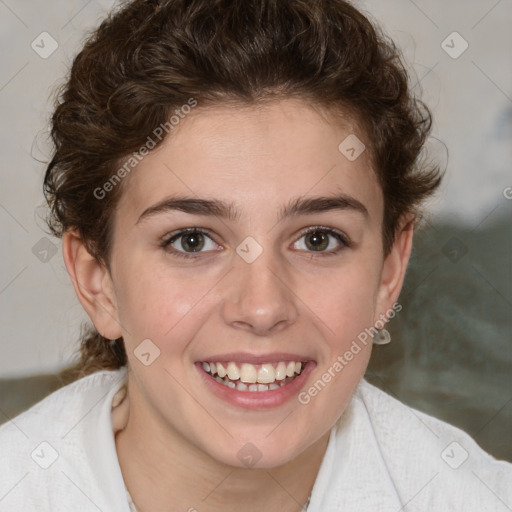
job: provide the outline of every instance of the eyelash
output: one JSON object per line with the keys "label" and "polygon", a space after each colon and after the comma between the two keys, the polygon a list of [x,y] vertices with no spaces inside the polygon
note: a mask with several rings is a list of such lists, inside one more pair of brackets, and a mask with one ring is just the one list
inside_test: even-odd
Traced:
{"label": "eyelash", "polygon": [[[297,241],[304,236],[313,232],[319,231],[332,236],[342,244],[337,248],[328,252],[322,251],[316,253],[313,251],[306,251],[311,253],[311,258],[332,256],[337,254],[345,248],[351,247],[352,243],[345,234],[334,229],[321,226],[312,226],[302,231]],[[196,228],[186,228],[173,233],[162,241],[160,247],[169,252],[175,256],[181,257],[187,259],[196,259],[202,254],[201,252],[189,253],[175,250],[174,248],[169,249],[169,246],[178,239],[188,234],[199,233],[203,234],[215,242],[211,236],[209,235],[207,230]]]}

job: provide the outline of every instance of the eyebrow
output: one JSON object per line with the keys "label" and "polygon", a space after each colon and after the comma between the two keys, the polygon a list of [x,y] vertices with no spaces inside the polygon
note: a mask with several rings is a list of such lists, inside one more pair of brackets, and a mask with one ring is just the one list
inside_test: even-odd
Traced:
{"label": "eyebrow", "polygon": [[[143,220],[158,214],[180,211],[190,214],[221,217],[230,221],[235,221],[239,219],[240,213],[234,204],[215,199],[206,199],[183,196],[168,197],[144,210],[137,220],[136,225]],[[333,196],[303,197],[293,199],[281,209],[278,215],[278,222],[290,216],[308,215],[330,211],[351,211],[361,213],[366,219],[369,215],[367,208],[358,200],[345,194],[340,194]]]}

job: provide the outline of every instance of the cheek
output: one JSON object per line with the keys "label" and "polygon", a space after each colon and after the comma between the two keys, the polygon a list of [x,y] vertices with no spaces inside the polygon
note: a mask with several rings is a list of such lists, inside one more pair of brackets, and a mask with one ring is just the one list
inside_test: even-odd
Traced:
{"label": "cheek", "polygon": [[[209,301],[207,293],[215,282],[214,276],[202,274],[200,279],[186,268],[171,273],[165,266],[146,264],[123,269],[119,274],[119,279],[123,283],[119,290],[118,308],[120,320],[129,340],[135,342],[139,339],[149,338],[155,341],[159,346],[163,346],[166,339],[177,339],[176,332],[184,330]],[[185,332],[178,338],[187,337]]]}
{"label": "cheek", "polygon": [[301,396],[302,402],[310,412],[322,411],[321,417],[318,421],[318,428],[327,423],[333,425],[350,400],[367,367],[372,347],[371,336],[365,330],[372,327],[375,308],[376,296],[379,275],[374,262],[366,261],[361,257],[358,264],[331,273],[330,278],[324,280],[321,289],[310,287],[316,291],[310,295],[311,309],[321,320],[320,324],[325,343],[324,350],[315,373],[315,378]]}
{"label": "cheek", "polygon": [[326,338],[330,340],[333,347],[340,347],[356,337],[364,329],[372,326],[376,304],[376,300],[379,280],[378,265],[373,258],[366,258],[362,255],[358,255],[354,262],[325,272],[325,275],[318,275],[309,278],[304,282],[300,296],[307,297],[306,304],[318,317],[323,325]]}

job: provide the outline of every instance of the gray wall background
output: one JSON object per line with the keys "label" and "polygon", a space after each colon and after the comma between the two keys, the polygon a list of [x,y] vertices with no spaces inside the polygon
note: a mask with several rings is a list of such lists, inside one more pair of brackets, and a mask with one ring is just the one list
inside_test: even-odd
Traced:
{"label": "gray wall background", "polygon": [[[466,364],[464,379],[469,380],[485,366],[489,375],[497,371],[485,361],[500,361],[501,380],[489,382],[489,395],[495,398],[494,411],[504,407],[511,409],[512,385],[510,380],[512,295],[512,239],[510,227],[512,204],[511,142],[512,82],[511,52],[512,46],[512,4],[509,0],[453,1],[370,0],[357,3],[401,45],[425,100],[434,112],[435,123],[433,135],[449,148],[447,175],[441,193],[431,202],[424,232],[419,235],[414,257],[404,293],[409,296],[410,307],[401,317],[409,327],[397,323],[394,330],[408,340],[408,346],[398,341],[377,353],[369,376],[398,392],[405,387],[420,396],[435,377],[441,393],[454,382],[440,378],[440,366],[448,373],[461,354],[478,354]],[[93,29],[115,2],[108,0],[0,0],[0,114],[0,227],[1,231],[0,314],[2,337],[0,345],[0,377],[17,377],[57,370],[68,364],[76,348],[80,323],[86,318],[77,300],[64,267],[59,241],[48,236],[39,215],[43,199],[41,188],[44,169],[50,153],[46,140],[53,90],[62,80],[87,31]],[[389,365],[401,363],[401,383],[390,380]],[[446,160],[445,146],[432,141],[432,154]],[[463,332],[454,348],[453,324]],[[489,397],[472,395],[475,402]],[[437,350],[435,358],[425,347]],[[51,56],[52,44],[58,45]],[[454,285],[459,294],[451,294]]]}

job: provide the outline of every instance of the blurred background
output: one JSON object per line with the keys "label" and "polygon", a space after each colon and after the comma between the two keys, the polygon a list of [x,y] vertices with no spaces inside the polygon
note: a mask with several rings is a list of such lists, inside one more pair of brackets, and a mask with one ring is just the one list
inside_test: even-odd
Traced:
{"label": "blurred background", "polygon": [[[374,0],[353,3],[381,25],[402,49],[411,71],[411,82],[434,113],[434,130],[428,153],[448,167],[441,192],[430,203],[421,230],[417,233],[412,259],[401,298],[402,310],[390,323],[391,344],[375,347],[366,379],[411,406],[458,426],[473,436],[484,449],[500,459],[512,460],[512,68],[510,64],[512,41],[512,3],[508,0],[451,1],[431,0]],[[46,137],[55,88],[63,82],[73,57],[85,37],[115,3],[109,0],[0,0],[0,40],[3,50],[0,56],[0,227],[1,231],[0,318],[3,334],[0,346],[0,424],[63,384],[58,372],[73,362],[81,323],[86,319],[65,270],[58,241],[47,234],[43,220],[42,177],[50,152]]]}

